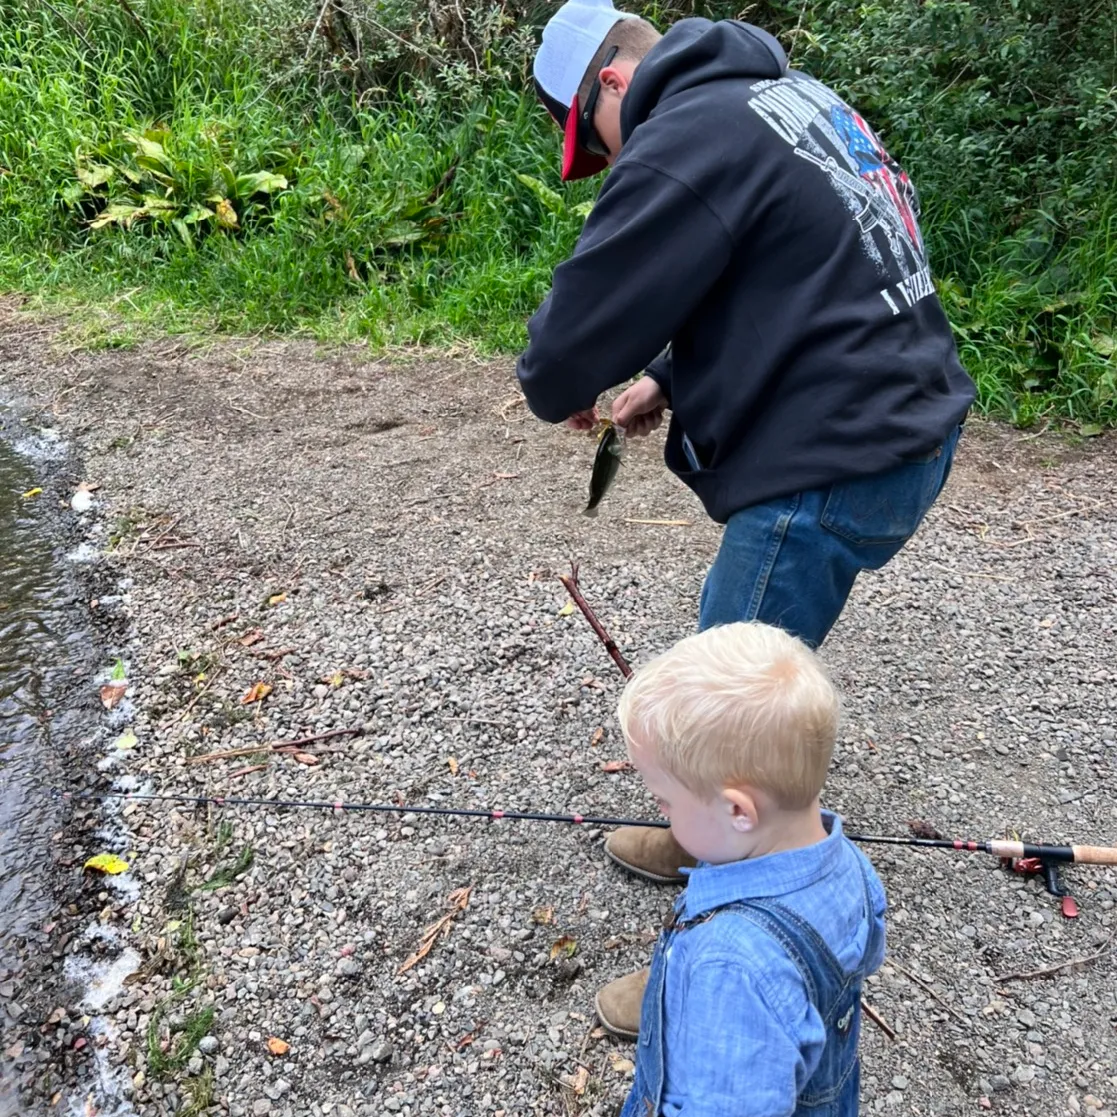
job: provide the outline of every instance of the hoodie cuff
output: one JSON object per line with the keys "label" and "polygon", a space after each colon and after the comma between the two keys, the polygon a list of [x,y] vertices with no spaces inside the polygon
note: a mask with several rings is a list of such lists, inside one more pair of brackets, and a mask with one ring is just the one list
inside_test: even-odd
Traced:
{"label": "hoodie cuff", "polygon": [[654,360],[645,370],[645,374],[656,382],[667,401],[667,406],[671,407],[671,386],[672,366],[669,352]]}

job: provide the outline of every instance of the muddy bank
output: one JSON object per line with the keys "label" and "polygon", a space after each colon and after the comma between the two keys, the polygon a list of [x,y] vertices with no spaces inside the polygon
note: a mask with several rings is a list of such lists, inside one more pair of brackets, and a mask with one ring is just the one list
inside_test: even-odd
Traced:
{"label": "muddy bank", "polygon": [[[579,558],[585,591],[632,663],[694,628],[699,585],[719,537],[688,493],[663,471],[659,439],[634,447],[596,521],[581,517],[592,444],[526,415],[509,366],[319,350],[307,343],[162,340],[137,349],[83,352],[11,314],[0,350],[0,384],[53,409],[97,484],[107,574],[125,579],[132,746],[90,779],[175,793],[650,814],[653,807],[624,768],[613,714],[620,678],[554,577]],[[118,954],[134,949],[141,968],[100,1010],[114,1031],[101,1050],[139,1115],[609,1114],[624,1095],[632,1050],[594,1033],[591,999],[597,984],[641,966],[673,892],[640,884],[607,864],[594,830],[295,810],[132,805],[120,809],[136,896],[105,892],[97,920]],[[1117,739],[1117,558],[1112,441],[1075,445],[972,422],[946,495],[917,539],[883,574],[864,578],[824,653],[845,693],[847,717],[826,798],[865,832],[904,833],[917,818],[950,835],[1115,842],[1113,758]],[[987,859],[872,851],[890,896],[890,960],[866,994],[896,1038],[870,1027],[864,1039],[864,1112],[1066,1114],[1104,1112],[1117,1087],[1112,936],[1117,875],[1106,869],[1069,872],[1082,915],[1070,922],[1035,880],[1005,873]],[[271,745],[347,728],[364,731],[284,751]],[[445,931],[412,966],[426,929],[445,917]]]}

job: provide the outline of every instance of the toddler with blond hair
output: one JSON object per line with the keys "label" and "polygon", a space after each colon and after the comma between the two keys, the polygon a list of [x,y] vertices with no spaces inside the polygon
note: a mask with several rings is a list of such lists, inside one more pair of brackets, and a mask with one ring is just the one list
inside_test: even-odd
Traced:
{"label": "toddler with blond hair", "polygon": [[858,1112],[861,984],[884,960],[884,889],[866,858],[843,835],[839,817],[821,809],[819,798],[832,754],[839,718],[839,698],[818,657],[800,640],[773,626],[751,622],[723,625],[686,638],[636,672],[623,691],[618,715],[631,759],[683,848],[698,860],[657,944],[642,1003],[633,1085],[620,1117],[783,1117],[793,1115],[848,1117]]}

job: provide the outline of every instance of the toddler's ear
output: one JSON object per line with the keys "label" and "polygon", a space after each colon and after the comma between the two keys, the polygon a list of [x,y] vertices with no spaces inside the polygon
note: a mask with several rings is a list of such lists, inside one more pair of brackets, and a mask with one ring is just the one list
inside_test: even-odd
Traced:
{"label": "toddler's ear", "polygon": [[725,788],[722,794],[731,811],[731,825],[734,830],[741,833],[747,833],[755,829],[758,820],[756,799],[747,791],[736,788]]}

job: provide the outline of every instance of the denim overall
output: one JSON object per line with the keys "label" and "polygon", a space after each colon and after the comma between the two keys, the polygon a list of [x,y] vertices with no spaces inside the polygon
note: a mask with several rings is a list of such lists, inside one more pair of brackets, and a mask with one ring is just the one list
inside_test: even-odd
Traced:
{"label": "denim overall", "polygon": [[[664,1039],[664,988],[668,956],[675,937],[712,918],[738,917],[748,919],[782,946],[802,976],[811,1002],[819,1013],[826,1028],[826,1042],[818,1065],[799,1096],[794,1117],[856,1117],[859,1109],[860,1066],[858,1056],[861,1010],[862,968],[846,973],[816,930],[799,915],[773,899],[751,900],[723,905],[688,921],[678,920],[673,912],[657,942],[642,1006],[635,1061],[635,1081],[618,1117],[660,1117],[666,1078]],[[864,881],[866,912],[873,911],[867,877]],[[747,1076],[742,1068],[742,1090],[748,1090]]]}

